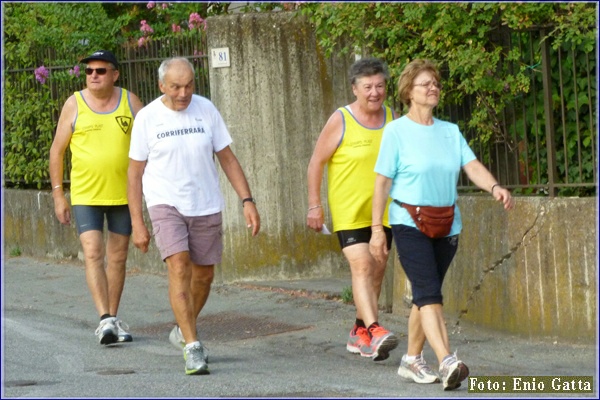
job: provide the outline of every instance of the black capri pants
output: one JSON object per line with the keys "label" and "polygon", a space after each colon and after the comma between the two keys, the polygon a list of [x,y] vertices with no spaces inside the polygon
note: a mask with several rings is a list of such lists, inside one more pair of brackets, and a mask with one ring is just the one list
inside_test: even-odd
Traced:
{"label": "black capri pants", "polygon": [[435,239],[431,239],[416,228],[405,225],[392,225],[393,236],[400,262],[411,284],[413,298],[412,302],[418,307],[433,304],[443,304],[442,285],[445,276],[458,248],[458,235]]}

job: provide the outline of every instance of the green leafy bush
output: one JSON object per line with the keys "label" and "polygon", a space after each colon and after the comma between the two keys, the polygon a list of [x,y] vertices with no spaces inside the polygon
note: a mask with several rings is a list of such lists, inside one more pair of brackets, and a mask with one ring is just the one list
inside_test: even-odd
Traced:
{"label": "green leafy bush", "polygon": [[50,110],[56,107],[56,100],[52,99],[50,91],[31,86],[23,91],[19,84],[31,80],[31,73],[24,72],[15,77],[17,82],[6,80],[4,96],[9,100],[4,104],[5,122],[4,149],[5,151],[4,164],[5,178],[19,185],[24,186],[36,185],[40,189],[44,180],[48,179],[48,155],[52,140],[52,134],[54,127]]}
{"label": "green leafy bush", "polygon": [[[547,159],[545,152],[543,93],[539,71],[541,40],[550,41],[554,56],[563,51],[563,71],[553,64],[554,121],[556,125],[556,145],[560,182],[588,182],[587,189],[564,189],[561,194],[593,194],[595,149],[596,69],[597,5],[593,3],[477,3],[411,2],[407,3],[369,2],[359,3],[324,2],[302,4],[301,11],[314,25],[319,44],[328,56],[344,43],[341,53],[355,53],[381,58],[388,63],[393,82],[390,86],[388,103],[400,111],[402,107],[395,97],[395,84],[405,65],[415,58],[427,58],[436,61],[444,77],[444,88],[436,114],[443,119],[448,109],[455,107],[466,110],[459,119],[452,119],[465,131],[473,132],[472,145],[476,146],[483,162],[493,162],[492,145],[501,143],[514,150],[526,139],[535,144],[520,154],[531,179],[523,184],[541,184],[548,182]],[[514,103],[527,111],[514,123],[505,119]],[[537,37],[534,49],[520,47],[522,36],[536,31]],[[519,136],[514,143],[513,130],[519,130]],[[563,95],[567,99],[564,107],[559,104]],[[527,59],[528,52],[536,54],[537,58]],[[535,92],[531,93],[533,84],[537,84]],[[531,105],[536,100],[541,107]]]}
{"label": "green leafy bush", "polygon": [[342,289],[341,298],[342,301],[347,304],[353,304],[353,295],[352,288],[351,286],[347,286]]}
{"label": "green leafy bush", "polygon": [[100,48],[112,49],[115,45],[115,35],[119,30],[121,20],[108,20],[100,3],[63,4],[59,3],[7,3],[4,7],[4,46],[5,68],[4,91],[4,180],[17,187],[35,187],[39,189],[49,184],[49,152],[61,107],[74,90],[81,90],[84,81],[73,70],[81,58]]}
{"label": "green leafy bush", "polygon": [[[477,145],[483,160],[491,160],[490,143],[505,143],[516,149],[523,142],[537,143],[541,151],[528,147],[518,153],[529,183],[547,182],[548,178],[543,108],[531,103],[542,104],[541,76],[536,68],[541,59],[527,59],[527,49],[514,45],[524,32],[541,31],[546,36],[538,38],[534,52],[539,53],[539,40],[549,40],[554,50],[564,52],[563,71],[553,65],[554,118],[556,131],[557,173],[562,183],[593,182],[596,163],[596,76],[585,76],[596,71],[596,3],[489,3],[297,2],[281,3],[255,2],[237,9],[243,12],[298,10],[314,24],[319,45],[328,56],[341,48],[342,53],[356,52],[382,58],[388,63],[394,82],[408,61],[418,57],[437,60],[445,79],[439,111],[441,118],[449,107],[472,104],[468,114],[454,120],[462,129],[476,132],[472,142]],[[103,49],[143,53],[148,42],[157,41],[160,57],[170,51],[169,38],[189,37],[191,42],[197,42],[195,34],[204,32],[206,17],[228,13],[232,3],[169,3],[163,2],[133,3],[31,3],[3,3],[5,81],[4,94],[4,158],[5,180],[19,187],[44,187],[48,180],[48,154],[61,106],[71,93],[84,87],[83,79],[68,73],[80,60],[94,50]],[[513,122],[505,123],[507,108],[511,103],[526,110]],[[565,188],[560,194],[589,194],[595,190],[589,188]],[[44,83],[36,79],[35,70],[44,64],[50,71]],[[392,81],[388,104],[400,110]],[[199,65],[199,75],[209,73]]]}

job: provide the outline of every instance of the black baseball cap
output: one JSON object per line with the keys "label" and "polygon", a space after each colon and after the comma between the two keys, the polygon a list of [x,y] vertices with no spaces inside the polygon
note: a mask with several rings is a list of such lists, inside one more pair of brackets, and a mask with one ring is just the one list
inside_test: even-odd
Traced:
{"label": "black baseball cap", "polygon": [[120,67],[116,57],[115,56],[112,52],[105,50],[100,50],[95,52],[89,56],[81,60],[81,63],[86,63],[86,64],[90,61],[95,60],[108,61],[106,62],[112,63],[116,68]]}

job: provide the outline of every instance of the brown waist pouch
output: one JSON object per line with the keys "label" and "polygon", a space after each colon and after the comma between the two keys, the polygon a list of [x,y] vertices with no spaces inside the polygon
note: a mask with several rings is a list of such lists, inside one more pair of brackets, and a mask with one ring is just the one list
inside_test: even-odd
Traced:
{"label": "brown waist pouch", "polygon": [[394,202],[403,207],[408,211],[419,230],[429,237],[432,238],[439,238],[447,236],[450,233],[454,218],[454,205],[441,207],[427,206],[417,206],[411,205],[394,200]]}

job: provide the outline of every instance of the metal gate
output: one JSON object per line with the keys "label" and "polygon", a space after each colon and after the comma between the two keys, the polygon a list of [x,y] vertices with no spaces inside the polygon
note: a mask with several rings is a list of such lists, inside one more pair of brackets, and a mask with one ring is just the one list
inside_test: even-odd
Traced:
{"label": "metal gate", "polygon": [[[58,55],[51,49],[42,49],[37,59],[42,60],[47,73],[47,79],[42,82],[36,79],[36,67],[29,66],[14,66],[4,71],[4,83],[7,89],[3,94],[5,103],[22,110],[31,109],[30,116],[24,116],[22,112],[16,120],[11,110],[5,109],[4,129],[5,155],[23,158],[16,170],[24,164],[28,171],[10,171],[3,176],[5,187],[30,187],[35,184],[40,188],[49,188],[49,180],[45,177],[48,171],[40,171],[40,158],[46,160],[51,138],[53,138],[63,104],[75,92],[85,88],[85,77],[83,73],[75,74],[74,70],[77,60],[73,60],[73,64],[65,66],[65,55]],[[116,49],[106,49],[114,52],[120,64],[120,75],[116,85],[127,89],[138,96],[145,105],[161,95],[158,85],[158,68],[164,59],[177,56],[188,58],[196,69],[195,93],[210,98],[209,72],[206,37],[203,32],[189,32],[179,36],[148,41],[142,46],[128,46]],[[33,106],[28,102],[26,93],[44,93],[44,101]],[[65,185],[70,184],[70,154],[67,148],[63,180]],[[37,143],[35,151],[28,151],[21,145],[26,142]]]}
{"label": "metal gate", "polygon": [[146,105],[161,94],[158,85],[158,68],[164,59],[176,56],[186,57],[191,61],[195,68],[196,75],[195,92],[210,99],[209,70],[205,35],[189,35],[182,37],[154,40],[141,47],[135,48],[128,47],[115,53],[121,62],[119,85],[135,93]]}

